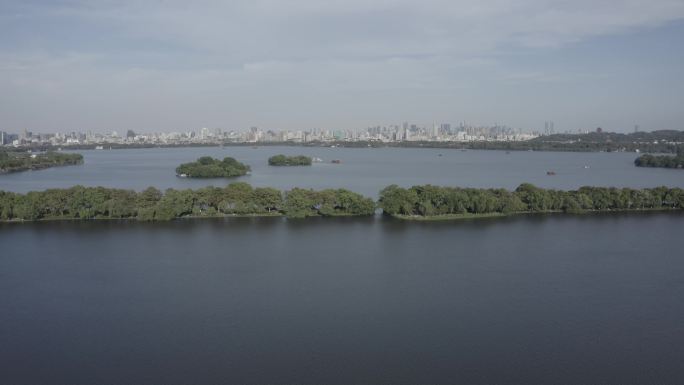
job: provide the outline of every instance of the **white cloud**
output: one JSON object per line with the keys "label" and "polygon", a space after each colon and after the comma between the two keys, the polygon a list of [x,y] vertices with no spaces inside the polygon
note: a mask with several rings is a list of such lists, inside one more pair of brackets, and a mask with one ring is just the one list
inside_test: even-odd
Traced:
{"label": "white cloud", "polygon": [[177,45],[202,54],[216,55],[241,62],[310,59],[383,58],[389,56],[432,55],[455,55],[491,52],[498,47],[511,44],[530,46],[558,46],[590,37],[623,32],[635,27],[654,26],[684,18],[684,1],[678,0],[555,0],[426,0],[418,1],[358,0],[332,1],[310,0],[259,0],[227,1],[209,0],[193,2],[170,0],[161,2],[139,1],[90,1],[70,2],[61,7],[23,8],[25,13],[47,13],[56,17],[71,18],[96,25],[107,25],[120,35],[135,39],[145,39]]}
{"label": "white cloud", "polygon": [[[468,114],[487,121],[507,121],[520,125],[552,117],[523,118],[532,111],[540,86],[551,83],[588,84],[598,75],[547,70],[506,68],[496,61],[501,52],[556,49],[591,38],[659,26],[684,18],[684,0],[555,0],[427,0],[419,1],[323,0],[143,1],[73,1],[34,3],[17,1],[0,4],[0,33],[13,39],[0,42],[0,113],[11,125],[58,125],[145,127],[160,129],[171,126],[217,125],[244,126],[255,124],[285,127],[315,125],[355,126],[391,119],[468,118]],[[492,99],[491,88],[501,85],[510,87],[507,104]]]}

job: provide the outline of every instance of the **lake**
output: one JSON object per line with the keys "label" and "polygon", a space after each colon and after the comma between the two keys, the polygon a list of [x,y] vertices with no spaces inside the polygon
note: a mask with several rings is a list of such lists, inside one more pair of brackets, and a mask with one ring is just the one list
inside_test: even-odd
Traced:
{"label": "lake", "polygon": [[[567,384],[684,383],[684,256],[684,214],[663,212],[589,215],[536,215],[440,222],[407,222],[378,216],[370,218],[234,218],[145,223],[134,221],[95,221],[0,223],[0,384],[452,384]],[[245,181],[257,186],[325,188],[342,187],[373,197],[386,185],[435,184],[453,186],[514,188],[526,181],[545,188],[572,189],[585,185],[627,187],[684,186],[684,171],[633,167],[636,154],[476,151],[383,148],[373,149],[268,147],[223,147],[83,151],[86,164],[0,176],[0,189],[21,192],[76,185],[119,187],[140,190],[148,186],[183,189]],[[175,177],[175,166],[203,156],[232,156],[252,166],[252,175],[235,179],[194,180]],[[266,158],[277,153],[310,155],[326,160],[309,167],[268,167]]]}
{"label": "lake", "polygon": [[[574,189],[586,185],[642,188],[659,186],[684,187],[684,171],[671,169],[639,168],[634,166],[635,153],[506,152],[444,149],[396,148],[375,148],[275,147],[265,146],[254,149],[250,147],[166,148],[79,151],[85,156],[85,165],[53,168],[37,171],[0,175],[0,190],[20,192],[50,188],[64,188],[79,184],[89,186],[101,186],[141,190],[147,187],[186,189],[210,185],[223,186],[235,181],[243,181],[259,187],[269,186],[281,189],[300,187],[319,189],[328,188],[345,188],[375,198],[380,190],[391,183],[407,187],[417,184],[427,184],[468,187],[499,187],[514,189],[525,181],[545,188]],[[239,178],[198,180],[176,177],[174,169],[181,163],[193,161],[204,155],[220,158],[231,156],[253,167],[251,175]],[[279,153],[290,155],[302,154],[323,159],[324,163],[317,163],[309,167],[272,167],[267,164],[268,157]],[[339,159],[341,164],[330,164],[332,159]],[[547,171],[557,172],[554,176],[545,175]]]}
{"label": "lake", "polygon": [[0,224],[0,382],[8,384],[368,384],[567,384],[684,383],[684,256],[684,217],[679,212],[605,215],[546,215],[444,222],[406,222],[384,218],[316,218],[301,220],[274,218],[182,220],[165,223],[126,221],[55,222]]}

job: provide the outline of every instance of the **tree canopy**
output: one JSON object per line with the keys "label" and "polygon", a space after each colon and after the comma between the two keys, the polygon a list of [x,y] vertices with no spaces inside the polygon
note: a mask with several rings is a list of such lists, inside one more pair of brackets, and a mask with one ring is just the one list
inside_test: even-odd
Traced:
{"label": "tree canopy", "polygon": [[51,151],[39,154],[8,152],[0,150],[0,173],[6,173],[30,170],[35,170],[58,166],[83,164],[83,155],[74,153],[60,153]]}
{"label": "tree canopy", "polygon": [[655,209],[684,209],[684,189],[661,187],[646,189],[615,188],[601,187],[585,187],[572,191],[543,189],[527,183],[520,185],[514,192],[503,189],[486,189],[445,187],[426,185],[403,188],[396,185],[389,186],[381,191],[378,204],[385,214],[397,216],[419,216],[423,217],[477,214],[497,214],[547,212],[570,212]]}
{"label": "tree canopy", "polygon": [[648,154],[645,154],[635,159],[635,166],[640,167],[649,167],[672,168],[677,168],[681,169],[684,168],[684,152],[680,151],[676,156],[670,156],[666,155],[656,156]]}
{"label": "tree canopy", "polygon": [[287,156],[282,154],[278,154],[273,156],[268,159],[268,164],[272,166],[308,166],[312,164],[312,158],[303,155],[293,156]]}
{"label": "tree canopy", "polygon": [[[0,191],[0,220],[87,219],[115,219],[124,218],[159,221],[187,217],[211,217],[231,215],[283,215],[293,218],[302,218],[316,216],[369,216],[374,214],[377,204],[371,199],[345,189],[328,189],[317,191],[309,189],[295,188],[285,192],[269,187],[253,187],[243,181],[223,187],[207,187],[195,190],[168,189],[164,193],[152,186],[140,192],[113,188],[76,186],[66,189],[51,189],[23,194]],[[525,183],[514,190],[449,187],[423,185],[407,188],[391,185],[381,190],[377,207],[381,207],[386,215],[405,217],[441,217],[477,215],[499,215],[519,213],[606,211],[684,209],[684,189],[661,187],[641,189],[602,187],[584,187],[569,191],[544,189]]]}
{"label": "tree canopy", "polygon": [[142,220],[168,220],[185,217],[208,217],[230,215],[284,215],[291,217],[360,215],[373,215],[376,206],[373,200],[343,189],[330,189],[318,191],[296,188],[284,193],[270,187],[254,188],[247,183],[239,182],[230,184],[224,188],[214,187],[207,187],[196,190],[184,190],[168,189],[163,193],[154,187],[150,187],[140,192],[112,188],[75,186],[67,189],[52,189],[22,194],[0,191],[0,220],[82,219],[107,219],[128,218]]}
{"label": "tree canopy", "polygon": [[205,156],[200,158],[196,161],[182,164],[176,168],[176,174],[193,178],[207,178],[230,177],[242,176],[247,174],[250,170],[250,166],[244,164],[231,157],[226,157],[222,160],[217,159]]}

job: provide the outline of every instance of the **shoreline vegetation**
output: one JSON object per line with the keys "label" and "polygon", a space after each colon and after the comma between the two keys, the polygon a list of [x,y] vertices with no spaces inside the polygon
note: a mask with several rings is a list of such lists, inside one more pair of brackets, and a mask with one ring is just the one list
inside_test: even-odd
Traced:
{"label": "shoreline vegetation", "polygon": [[23,194],[0,191],[0,221],[66,220],[73,219],[135,219],[143,221],[166,221],[179,218],[192,217],[253,216],[285,216],[289,218],[302,218],[314,216],[369,216],[375,213],[375,202],[371,199],[345,189],[329,189],[318,191],[296,188],[283,192],[273,188],[254,188],[245,182],[236,182],[223,188],[207,187],[195,190],[182,190],[168,189],[163,193],[152,186],[140,192],[113,188],[76,186],[66,189],[51,189]]}
{"label": "shoreline vegetation", "polygon": [[217,159],[207,156],[202,156],[196,162],[183,163],[176,168],[176,173],[178,176],[192,178],[218,178],[244,176],[250,172],[250,166],[244,164],[231,157],[226,157],[222,160]]}
{"label": "shoreline vegetation", "polygon": [[419,220],[441,220],[483,217],[497,217],[521,214],[550,213],[584,213],[671,210],[684,210],[684,189],[661,187],[641,189],[602,187],[582,187],[577,190],[566,191],[540,188],[526,182],[513,191],[502,189],[488,189],[445,187],[426,185],[403,188],[396,185],[388,186],[381,191],[378,206],[384,214],[402,219]]}
{"label": "shoreline vegetation", "polygon": [[271,156],[268,160],[268,164],[271,166],[308,166],[312,165],[312,158],[304,155],[291,156],[287,156],[282,154]]}
{"label": "shoreline vegetation", "polygon": [[83,164],[83,157],[81,154],[67,153],[59,153],[51,151],[42,154],[20,153],[13,153],[0,151],[0,174],[4,174],[18,172],[33,170],[39,170],[54,167],[74,165],[78,165]]}
{"label": "shoreline vegetation", "polygon": [[635,159],[635,166],[640,167],[674,168],[675,169],[684,169],[684,151],[679,151],[676,156],[660,155],[656,156],[648,154],[645,154]]}
{"label": "shoreline vegetation", "polygon": [[290,218],[354,216],[373,216],[378,208],[382,209],[383,215],[404,220],[436,221],[465,219],[505,217],[511,215],[549,213],[606,213],[684,210],[684,189],[661,187],[644,189],[589,187],[568,191],[544,189],[525,183],[514,190],[447,187],[425,185],[406,188],[392,185],[383,189],[377,202],[360,194],[343,189],[329,189],[318,191],[299,188],[283,191],[268,187],[255,188],[245,182],[236,182],[224,187],[207,187],[195,190],[182,190],[168,189],[163,193],[152,186],[140,192],[113,188],[76,186],[65,189],[51,189],[23,194],[0,191],[0,222],[63,220],[129,219],[144,221],[166,221],[175,219],[194,218],[280,216]]}

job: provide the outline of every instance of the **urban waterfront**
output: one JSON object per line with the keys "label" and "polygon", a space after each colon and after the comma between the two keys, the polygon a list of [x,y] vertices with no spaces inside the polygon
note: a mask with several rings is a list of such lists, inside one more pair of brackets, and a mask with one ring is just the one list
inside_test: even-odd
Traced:
{"label": "urban waterfront", "polygon": [[0,371],[4,383],[19,384],[165,383],[326,384],[370,383],[573,384],[675,383],[684,380],[684,371],[678,359],[684,355],[684,279],[682,213],[642,213],[599,215],[545,215],[451,222],[416,223],[383,218],[311,218],[303,221],[278,218],[182,220],[164,223],[123,221],[0,223],[0,310]]}
{"label": "urban waterfront", "polygon": [[[575,189],[584,186],[605,186],[641,188],[661,186],[684,187],[684,171],[669,169],[647,169],[634,167],[635,153],[517,152],[444,149],[383,148],[366,149],[317,147],[288,147],[267,146],[258,148],[244,147],[168,148],[108,150],[81,150],[85,161],[83,165],[51,168],[44,170],[0,175],[0,190],[19,192],[70,187],[76,184],[141,190],[147,187],[185,189],[210,185],[223,186],[235,181],[243,181],[256,186],[267,186],[282,189],[297,187],[320,189],[327,188],[344,188],[375,198],[380,190],[391,183],[407,187],[418,184],[487,188],[492,187],[514,189],[522,183],[528,182],[544,188]],[[220,158],[230,156],[252,167],[251,175],[237,178],[197,179],[176,178],[174,169],[181,163],[192,161],[204,155]],[[310,167],[282,168],[268,166],[267,158],[278,153],[289,155],[301,154],[321,158],[323,162],[314,164]],[[340,160],[340,164],[331,164],[331,160]],[[554,171],[556,175],[548,176],[547,171]]]}

